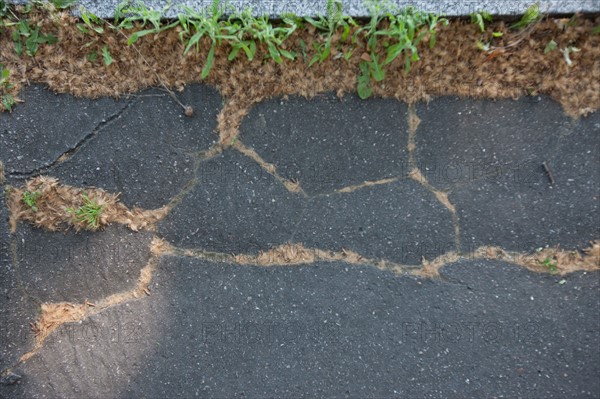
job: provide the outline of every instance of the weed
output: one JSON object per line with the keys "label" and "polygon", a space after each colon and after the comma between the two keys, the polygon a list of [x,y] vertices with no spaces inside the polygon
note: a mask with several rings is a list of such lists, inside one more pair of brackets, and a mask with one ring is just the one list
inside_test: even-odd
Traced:
{"label": "weed", "polygon": [[558,268],[557,270],[558,262],[554,260],[550,257],[546,257],[543,261],[539,261],[540,264],[544,267],[549,270],[551,274],[555,274],[558,273]]}
{"label": "weed", "polygon": [[432,48],[436,42],[436,30],[438,23],[448,25],[448,20],[433,14],[420,13],[414,7],[408,7],[397,15],[389,15],[390,23],[390,30],[377,32],[378,34],[387,36],[398,43],[388,46],[385,64],[389,64],[401,54],[407,51],[411,53],[406,55],[405,63],[407,73],[410,69],[410,63],[415,62],[419,60],[418,52],[416,47],[425,36],[429,34],[429,47]]}
{"label": "weed", "polygon": [[359,96],[364,99],[370,97],[372,93],[372,90],[370,86],[371,79],[370,75],[369,66],[366,62],[362,62],[359,64],[360,72],[357,78],[357,91]]}
{"label": "weed", "polygon": [[201,72],[201,78],[204,79],[208,76],[213,64],[216,47],[220,44],[222,40],[235,40],[236,36],[232,32],[231,27],[226,25],[220,20],[224,14],[222,7],[220,7],[220,0],[213,0],[209,14],[206,9],[199,13],[187,6],[183,8],[187,13],[178,15],[179,22],[183,30],[180,35],[186,44],[184,54],[188,52],[194,46],[198,52],[200,40],[204,37],[208,38],[211,44],[206,59],[205,64]]}
{"label": "weed", "polygon": [[[283,48],[284,41],[290,37],[299,26],[298,19],[292,15],[283,16],[282,23],[278,26],[274,26],[269,20],[267,16],[256,18],[251,14],[251,10],[247,9],[238,16],[228,22],[229,34],[234,35],[235,39],[232,43],[232,53],[230,53],[230,59],[234,58],[240,48],[244,50],[249,60],[252,59],[256,50],[256,41],[266,45],[268,51],[265,55],[265,59],[272,59],[277,63],[281,63],[284,57],[293,61],[297,55]],[[235,19],[239,19],[239,25],[235,24]]]}
{"label": "weed", "polygon": [[58,9],[66,9],[71,7],[78,1],[76,0],[51,0],[52,5]]}
{"label": "weed", "polygon": [[[313,26],[324,35],[325,41],[321,43],[315,42],[313,46],[315,54],[309,63],[309,68],[316,62],[323,62],[331,53],[332,39],[339,29],[343,30],[338,43],[340,45],[348,40],[352,28],[357,26],[356,22],[350,17],[342,15],[342,0],[328,0],[326,9],[327,11],[327,16],[321,16],[316,20],[309,17],[305,18],[308,23]],[[351,56],[352,50],[344,57],[347,59]]]}
{"label": "weed", "polygon": [[[486,31],[485,22],[493,22],[493,17],[489,12],[482,10],[469,14],[470,19],[473,24],[477,25],[482,33]],[[481,50],[489,49],[489,43],[485,43],[478,40],[477,45]],[[491,36],[494,38],[502,37],[504,32],[494,31]]]}
{"label": "weed", "polygon": [[368,24],[358,29],[354,34],[353,41],[362,36],[366,43],[366,50],[370,51],[370,56],[367,51],[361,55],[361,61],[359,65],[359,73],[357,77],[357,91],[361,99],[369,98],[372,92],[371,86],[371,77],[379,78],[379,66],[378,59],[376,55],[377,47],[378,28],[389,9],[389,5],[388,1],[370,0],[366,2],[371,17]]}
{"label": "weed", "polygon": [[143,3],[138,0],[135,4],[131,4],[126,1],[117,6],[114,18],[117,29],[124,29],[131,30],[137,22],[143,29],[150,24],[151,29],[145,29],[134,32],[128,39],[127,44],[131,45],[136,42],[140,38],[149,34],[155,34],[176,26],[180,23],[177,21],[167,25],[161,26],[161,19],[165,12],[171,7],[169,3],[161,10],[156,10],[149,8]]}
{"label": "weed", "polygon": [[[11,28],[12,32],[12,37],[15,52],[20,56],[25,54],[32,57],[36,55],[39,45],[44,44],[53,44],[57,42],[57,37],[51,34],[46,34],[42,32],[40,26],[31,22],[26,18],[22,19],[9,8],[8,8],[4,2],[0,2],[0,28]],[[39,4],[38,3],[29,3],[22,7],[19,14],[26,15],[30,13],[33,8],[33,4]]]}
{"label": "weed", "polygon": [[[389,21],[388,29],[379,30],[379,25],[384,16],[383,12],[384,8],[381,2],[372,2],[371,7],[372,17],[364,32],[367,42],[367,48],[371,54],[363,54],[358,81],[360,87],[359,94],[363,99],[370,95],[370,90],[366,90],[367,74],[377,82],[383,81],[385,74],[383,66],[391,63],[400,56],[404,54],[405,75],[410,72],[411,63],[419,60],[417,45],[429,34],[429,48],[433,47],[436,42],[436,31],[438,24],[448,25],[448,20],[435,14],[418,12],[414,7],[408,7],[401,10],[389,11],[385,13]],[[378,41],[380,37],[386,38],[382,45],[386,50],[385,60],[381,63],[378,53]]]}
{"label": "weed", "polygon": [[94,50],[87,54],[86,58],[89,62],[94,63],[97,58],[98,54],[99,53],[95,50]]}
{"label": "weed", "polygon": [[472,23],[476,25],[480,28],[481,32],[485,32],[485,22],[492,22],[492,16],[489,12],[482,10],[469,14],[471,22]]}
{"label": "weed", "polygon": [[[502,32],[492,32],[492,40],[484,41],[480,40],[476,41],[477,48],[483,51],[493,53],[497,51],[496,55],[507,49],[518,45],[528,38],[532,31],[543,16],[540,11],[539,6],[539,2],[529,6],[519,21],[510,26],[511,29],[519,30],[511,37],[514,39],[504,46],[493,46],[492,43],[493,38],[503,37],[504,33]],[[482,31],[485,31],[484,18],[484,11],[480,11],[477,13],[471,14],[471,21],[479,26]],[[573,18],[569,23],[575,23]]]}
{"label": "weed", "polygon": [[236,33],[236,39],[230,43],[232,49],[229,54],[228,59],[230,62],[236,58],[240,51],[244,52],[248,61],[252,61],[253,60],[257,50],[257,46],[253,36],[247,34],[242,28],[243,24],[250,20],[252,18],[250,10],[244,10],[239,19],[233,16],[227,21],[232,28],[232,31]]}
{"label": "weed", "polygon": [[38,209],[37,204],[37,200],[38,200],[41,193],[38,191],[31,192],[29,191],[25,191],[22,196],[22,199],[24,203],[28,206],[36,213]]}
{"label": "weed", "polygon": [[95,201],[90,200],[87,194],[83,193],[82,196],[84,201],[84,205],[76,209],[72,208],[67,208],[67,212],[71,213],[74,217],[75,222],[79,223],[83,223],[87,229],[91,230],[95,230],[99,228],[100,218],[102,211],[103,207]]}
{"label": "weed", "polygon": [[82,7],[80,11],[81,13],[81,18],[84,23],[82,24],[77,24],[77,28],[84,34],[91,34],[92,31],[98,34],[104,33],[104,28],[102,27],[103,23],[101,19],[92,13],[89,12]]}
{"label": "weed", "polygon": [[535,3],[528,8],[523,15],[520,20],[511,26],[512,29],[522,29],[528,27],[542,18],[542,15],[539,8],[539,3]]}
{"label": "weed", "polygon": [[58,39],[53,35],[40,32],[40,27],[36,25],[31,26],[28,20],[19,20],[16,24],[16,28],[13,32],[13,40],[15,47],[15,51],[19,56],[23,54],[23,49],[25,49],[25,54],[32,57],[36,54],[40,44],[52,44],[56,43]]}
{"label": "weed", "polygon": [[13,106],[16,104],[16,101],[12,94],[9,91],[15,86],[9,81],[10,74],[10,70],[4,68],[3,64],[0,64],[0,100],[3,106],[6,110],[11,111]]}
{"label": "weed", "polygon": [[550,40],[546,46],[544,50],[544,54],[546,54],[553,51],[557,48],[557,44],[554,40]]}
{"label": "weed", "polygon": [[103,46],[102,50],[102,54],[105,65],[108,66],[112,64],[114,60],[113,59],[109,51],[107,46]]}

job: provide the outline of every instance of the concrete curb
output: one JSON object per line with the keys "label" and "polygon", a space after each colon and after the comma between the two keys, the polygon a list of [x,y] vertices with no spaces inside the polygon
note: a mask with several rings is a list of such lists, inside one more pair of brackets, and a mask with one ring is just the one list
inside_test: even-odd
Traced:
{"label": "concrete curb", "polygon": [[[485,10],[494,15],[503,16],[520,15],[535,1],[531,0],[511,0],[507,1],[491,0],[450,0],[428,1],[392,0],[388,2],[399,7],[413,6],[421,10],[449,16],[464,16],[478,10]],[[293,13],[300,16],[313,16],[326,13],[326,0],[295,0],[291,1],[271,0],[231,0],[227,3],[235,10],[241,10],[250,7],[255,15],[268,15],[272,17],[277,17],[287,13]],[[600,0],[570,0],[566,1],[548,0],[539,0],[540,8],[543,12],[553,14],[572,14],[576,12],[593,13],[600,12]],[[198,10],[210,7],[212,0],[144,0],[145,4],[156,9],[161,9],[171,2],[172,6],[164,13],[168,17],[175,17],[184,5]],[[77,2],[93,13],[104,18],[112,18],[115,7],[123,0],[81,0]],[[345,14],[355,17],[366,17],[370,14],[367,7],[362,0],[343,0],[343,10]],[[27,0],[9,0],[8,3],[19,4],[27,3]]]}

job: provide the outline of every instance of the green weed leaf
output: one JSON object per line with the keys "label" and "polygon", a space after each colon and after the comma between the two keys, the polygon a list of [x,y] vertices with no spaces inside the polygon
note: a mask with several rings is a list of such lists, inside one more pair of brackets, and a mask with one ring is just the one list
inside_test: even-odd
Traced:
{"label": "green weed leaf", "polygon": [[102,49],[102,54],[105,65],[108,66],[112,64],[114,60],[113,59],[109,51],[107,46],[104,46]]}
{"label": "green weed leaf", "polygon": [[214,60],[214,56],[216,44],[214,42],[212,46],[210,49],[204,66],[201,73],[201,79],[205,79],[208,75],[212,67]]}
{"label": "green weed leaf", "polygon": [[553,51],[557,48],[557,44],[554,40],[550,40],[546,46],[544,50],[544,54],[546,54]]}
{"label": "green weed leaf", "polygon": [[359,64],[360,72],[357,78],[357,90],[358,94],[361,99],[365,99],[371,96],[372,92],[370,85],[370,75],[368,62],[364,61]]}
{"label": "green weed leaf", "polygon": [[142,37],[149,34],[157,32],[153,29],[149,29],[147,30],[143,30],[137,31],[132,34],[127,41],[127,45],[131,45],[136,42]]}
{"label": "green weed leaf", "polygon": [[56,8],[61,9],[65,9],[70,7],[74,5],[77,1],[78,0],[52,0],[52,3]]}
{"label": "green weed leaf", "polygon": [[542,16],[539,7],[539,3],[535,3],[529,7],[519,21],[511,26],[512,29],[521,29],[526,27],[538,21]]}

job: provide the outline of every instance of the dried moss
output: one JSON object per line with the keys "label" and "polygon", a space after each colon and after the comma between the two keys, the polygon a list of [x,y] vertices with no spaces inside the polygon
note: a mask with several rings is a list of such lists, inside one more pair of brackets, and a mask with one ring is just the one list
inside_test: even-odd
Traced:
{"label": "dried moss", "polygon": [[[155,223],[167,214],[167,208],[162,208],[155,210],[144,210],[137,208],[130,210],[118,200],[118,194],[112,194],[98,188],[78,188],[59,184],[58,179],[41,176],[27,181],[23,186],[10,189],[7,204],[10,211],[10,221],[11,231],[15,231],[19,220],[29,222],[37,227],[53,231],[65,230],[71,228],[76,230],[89,229],[89,225],[83,220],[76,218],[68,209],[77,209],[85,204],[84,194],[92,201],[102,207],[102,211],[99,217],[97,228],[102,228],[111,223],[118,223],[123,224],[135,231],[142,229],[152,229]],[[23,201],[23,196],[25,192],[36,193],[36,205],[34,209]]]}

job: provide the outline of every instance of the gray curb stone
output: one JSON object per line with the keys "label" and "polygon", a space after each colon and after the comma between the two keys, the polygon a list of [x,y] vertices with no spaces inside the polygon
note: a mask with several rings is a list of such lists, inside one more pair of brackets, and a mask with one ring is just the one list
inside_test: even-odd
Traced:
{"label": "gray curb stone", "polygon": [[[390,0],[390,4],[402,8],[408,6],[413,6],[420,10],[453,16],[463,16],[478,10],[485,10],[494,15],[510,16],[522,14],[535,1],[529,0],[512,0],[506,1],[480,0],[474,1],[452,0],[430,1]],[[255,15],[269,15],[274,18],[285,13],[292,13],[302,16],[312,16],[325,13],[327,0],[297,0],[291,1],[269,0],[232,0],[227,3],[236,10],[251,8]],[[544,12],[554,14],[571,14],[577,12],[583,12],[587,13],[600,12],[600,1],[596,0],[561,1],[553,0],[540,0],[540,9]],[[122,0],[106,0],[102,1],[90,0],[82,0],[77,3],[82,5],[89,11],[101,17],[108,18],[112,17],[115,8]],[[211,7],[211,0],[171,0],[172,7],[166,12],[166,17],[173,17],[185,6],[198,10]],[[344,14],[356,17],[365,17],[369,15],[369,10],[364,1],[358,0],[342,0]],[[170,3],[166,0],[145,0],[145,4],[156,9],[160,9]],[[13,0],[9,3],[20,4],[26,3],[27,0]]]}

